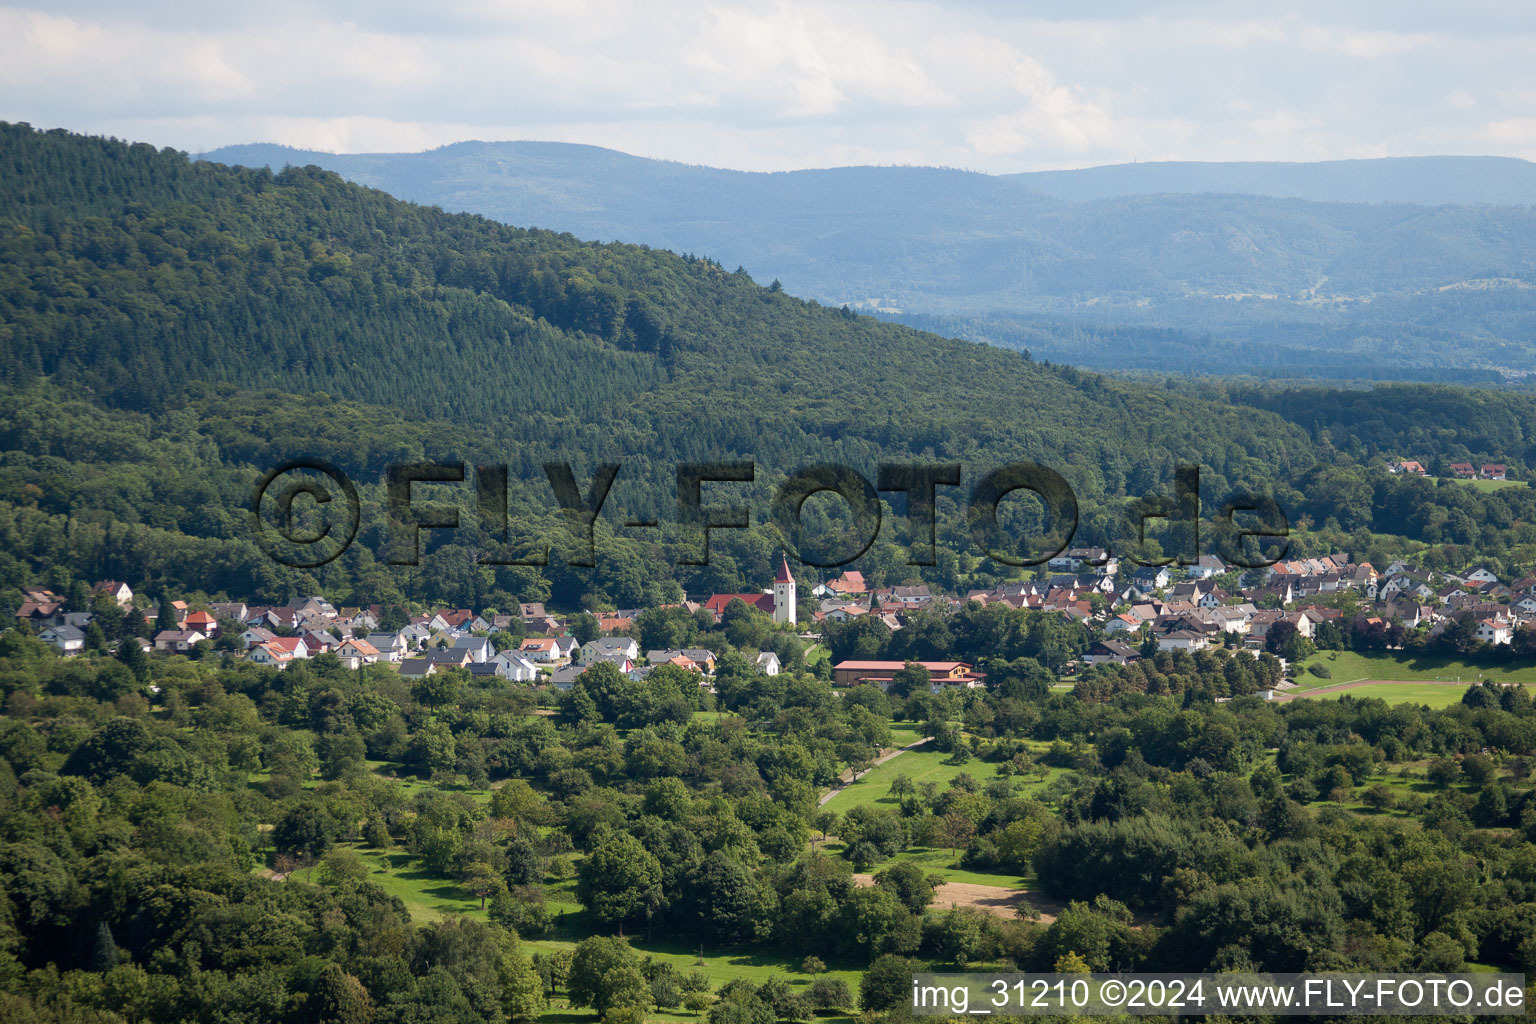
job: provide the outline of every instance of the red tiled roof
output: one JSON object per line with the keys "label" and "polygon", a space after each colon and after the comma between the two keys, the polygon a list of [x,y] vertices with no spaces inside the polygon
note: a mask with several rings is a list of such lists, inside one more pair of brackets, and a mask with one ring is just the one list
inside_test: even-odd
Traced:
{"label": "red tiled roof", "polygon": [[774,608],[774,597],[769,594],[714,594],[704,604],[704,608],[718,616],[722,615],[724,610],[733,599],[740,599],[750,607],[756,607],[771,614]]}

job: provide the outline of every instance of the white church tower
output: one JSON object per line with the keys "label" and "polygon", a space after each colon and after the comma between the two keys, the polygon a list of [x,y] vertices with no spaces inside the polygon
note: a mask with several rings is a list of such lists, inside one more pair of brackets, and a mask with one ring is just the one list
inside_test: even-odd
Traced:
{"label": "white church tower", "polygon": [[797,624],[796,602],[797,604],[796,583],[785,558],[781,552],[781,565],[776,575],[773,590],[774,602],[773,621],[777,623]]}

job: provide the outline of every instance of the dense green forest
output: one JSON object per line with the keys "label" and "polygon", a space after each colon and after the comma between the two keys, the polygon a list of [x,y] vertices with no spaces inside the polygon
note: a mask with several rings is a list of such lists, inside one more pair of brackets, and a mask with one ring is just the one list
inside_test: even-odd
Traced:
{"label": "dense green forest", "polygon": [[[894,312],[938,333],[1033,350],[1038,357],[1102,369],[1135,369],[1318,379],[1496,380],[1535,369],[1530,302],[1533,168],[1528,162],[1467,158],[1361,161],[1321,164],[1151,165],[1001,176],[935,167],[847,167],[774,173],[746,173],[636,157],[595,147],[533,142],[464,142],[421,153],[333,154],[256,145],[230,147],[205,155],[209,160],[274,169],[314,164],[405,199],[603,240],[616,239],[708,255],[820,302]],[[1101,343],[1103,334],[1131,344]]]}
{"label": "dense green forest", "polygon": [[[149,147],[7,125],[0,157],[0,345],[7,398],[3,415],[7,586],[103,576],[270,600],[317,584],[358,600],[592,600],[625,606],[687,590],[734,589],[761,579],[783,538],[764,522],[772,485],[796,465],[835,460],[873,477],[880,460],[960,461],[966,470],[960,497],[986,471],[1024,457],[1061,471],[1078,494],[1080,543],[1125,537],[1130,499],[1167,487],[1175,462],[1197,462],[1212,505],[1234,488],[1272,492],[1295,521],[1333,532],[1297,544],[1360,542],[1359,530],[1518,556],[1533,518],[1527,491],[1487,494],[1386,478],[1371,467],[1386,456],[1531,462],[1530,399],[1454,388],[1289,392],[1133,384],[874,321],[793,298],[710,262],[634,246],[597,244],[409,205],[314,169],[246,170],[195,162]],[[529,534],[548,535],[554,503],[538,467],[548,459],[573,462],[582,481],[605,460],[624,464],[598,530],[609,571],[485,569],[468,556],[486,541],[472,515],[457,534],[428,533],[429,563],[416,571],[383,567],[382,474],[387,463],[424,459],[511,464],[514,504]],[[326,569],[299,574],[266,562],[248,538],[242,503],[264,469],[299,454],[326,457],[357,478],[365,496],[363,541]],[[672,518],[678,462],[753,459],[759,478],[739,491],[757,509],[753,530],[717,532],[711,567],[679,567]],[[1009,571],[974,549],[958,505],[942,490],[939,564],[929,570],[906,566],[899,506],[861,565],[893,580],[921,575],[950,586],[988,582]],[[663,519],[658,537],[624,529],[630,517]],[[812,503],[808,521],[835,524],[835,514]]]}
{"label": "dense green forest", "polygon": [[[1141,496],[1166,492],[1178,463],[1198,463],[1212,504],[1236,488],[1271,494],[1292,518],[1296,554],[1346,549],[1380,561],[1426,543],[1425,563],[1484,560],[1499,572],[1536,561],[1536,490],[1388,475],[1386,458],[1499,460],[1529,479],[1536,406],[1523,397],[1442,386],[1273,393],[1233,383],[1122,381],[807,303],[704,259],[517,228],[404,203],[318,170],[234,170],[148,147],[6,125],[0,149],[0,605],[41,583],[101,611],[80,657],[62,658],[23,626],[0,637],[0,1017],[28,1024],[163,1022],[639,1024],[648,1019],[757,1024],[891,1012],[917,969],[1330,970],[1536,969],[1536,801],[1531,786],[1536,717],[1527,689],[1476,686],[1446,710],[1353,699],[1261,700],[1281,675],[1275,656],[1217,649],[1086,669],[1072,693],[1055,687],[1094,634],[1058,615],[975,605],[892,632],[872,619],[827,629],[822,650],[738,602],[716,619],[668,605],[687,594],[754,589],[770,579],[785,539],[762,513],[783,475],[801,463],[962,462],[962,497],[983,472],[1028,458],[1058,469],[1079,493],[1081,542],[1124,539]],[[634,628],[644,648],[707,647],[718,657],[712,688],[670,665],[636,682],[607,662],[587,668],[564,694],[450,669],[412,681],[385,664],[349,670],[328,654],[276,671],[235,657],[236,630],[181,657],[122,642],[145,624],[87,589],[104,577],[153,595],[277,602],[319,592],[338,604],[645,608]],[[430,459],[509,465],[517,527],[556,546],[546,567],[482,564],[497,538],[463,485],[459,529],[428,532],[419,566],[387,565],[386,465]],[[359,541],[324,567],[283,569],[254,542],[247,505],[264,470],[295,456],[329,459],[358,482]],[[686,565],[674,516],[678,462],[754,459],[759,478],[733,492],[756,510],[751,529],[717,531],[709,565]],[[909,567],[900,498],[883,537],[858,563],[878,583],[924,578],[956,590],[1015,572],[978,551],[956,501],[941,503],[936,566]],[[608,460],[624,466],[596,529],[597,567],[572,567],[542,462],[569,460],[583,483]],[[986,665],[988,687],[932,691],[922,666],[904,667],[889,688],[831,686],[831,658],[960,659]],[[1030,898],[1013,918],[941,903],[937,885],[977,877]],[[807,505],[807,522],[836,532],[836,509]],[[754,670],[760,650],[780,655],[781,675]],[[922,741],[898,761],[873,768],[877,753]],[[650,514],[669,522],[651,534],[622,524]]]}
{"label": "dense green forest", "polygon": [[[890,687],[833,691],[823,662],[807,668],[793,634],[780,635],[788,672],[757,676],[746,657],[776,631],[755,611],[720,624],[673,609],[647,613],[641,630],[720,652],[715,695],[671,667],[635,684],[606,663],[589,669],[547,715],[539,691],[452,670],[413,683],[382,667],[351,672],[329,655],[277,671],[220,659],[91,655],[67,660],[14,630],[0,639],[0,1005],[9,1021],[511,1022],[583,1019],[633,1023],[654,1015],[719,1024],[802,1020],[899,1007],[914,969],[1203,970],[1536,970],[1536,802],[1530,784],[1536,713],[1524,688],[1474,687],[1445,711],[1350,698],[1274,705],[1249,695],[1277,678],[1277,661],[1222,651],[1162,653],[1138,666],[1095,668],[1099,697],[1051,693],[1049,664],[1085,641],[1059,617],[998,607],[970,610],[927,639],[945,653],[992,652],[992,686],[934,694],[908,671]],[[874,751],[915,733],[933,738],[917,762],[946,770],[948,783],[892,777],[887,797],[818,807],[816,797],[847,766],[866,771]],[[1024,879],[1053,920],[934,905],[935,886],[956,875],[1008,884]],[[426,914],[446,900],[458,913]]]}

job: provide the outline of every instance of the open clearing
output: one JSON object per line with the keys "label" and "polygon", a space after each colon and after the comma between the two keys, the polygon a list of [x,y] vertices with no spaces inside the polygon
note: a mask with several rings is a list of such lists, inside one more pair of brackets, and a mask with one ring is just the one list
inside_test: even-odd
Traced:
{"label": "open clearing", "polygon": [[[1040,922],[1051,923],[1064,905],[1039,893],[1007,887],[965,882],[945,882],[935,888],[931,909],[942,910],[952,907],[967,907],[977,909],[998,917],[1013,919],[1020,904],[1027,901],[1040,911]],[[854,874],[855,883],[862,886],[871,886],[875,884],[873,876],[869,874]]]}
{"label": "open clearing", "polygon": [[1393,703],[1407,703],[1422,704],[1437,709],[1459,704],[1467,684],[1456,683],[1414,682],[1395,680],[1361,680],[1352,682],[1335,684],[1303,691],[1277,692],[1276,699],[1286,701],[1306,698],[1335,699],[1345,696],[1378,698]]}
{"label": "open clearing", "polygon": [[1305,672],[1297,672],[1297,691],[1309,691],[1354,682],[1432,683],[1439,682],[1458,683],[1463,687],[1487,680],[1497,683],[1515,683],[1536,684],[1536,664],[1481,665],[1451,657],[1395,651],[1377,652],[1322,651],[1305,659],[1304,666],[1325,665],[1332,675],[1326,680]]}

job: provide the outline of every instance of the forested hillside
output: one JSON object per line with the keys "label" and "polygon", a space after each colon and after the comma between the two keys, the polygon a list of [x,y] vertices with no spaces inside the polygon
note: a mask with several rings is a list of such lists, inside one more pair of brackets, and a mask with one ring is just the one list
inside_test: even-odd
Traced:
{"label": "forested hillside", "polygon": [[[930,318],[925,327],[1006,346],[1026,335],[1035,354],[1077,365],[1332,379],[1343,377],[1424,379],[1430,370],[1525,371],[1536,368],[1536,329],[1529,296],[1536,217],[1530,206],[1530,166],[1517,161],[1432,160],[1331,165],[1234,165],[1223,168],[1107,168],[1053,175],[1039,191],[1030,175],[992,176],[936,167],[854,167],[757,174],[649,160],[591,147],[541,143],[465,142],[424,153],[337,155],[264,146],[229,147],[206,158],[254,166],[319,165],[406,199],[604,240],[617,239],[707,255],[821,302]],[[1083,328],[1133,334],[1136,352],[1080,343]],[[1178,332],[1228,343],[1202,364],[1198,349],[1175,343]],[[1170,187],[1134,186],[1157,173]],[[1133,179],[1117,191],[1103,180]],[[1079,203],[1070,182],[1088,189]]]}
{"label": "forested hillside", "polygon": [[[311,168],[273,173],[189,162],[175,152],[11,125],[0,150],[0,364],[6,389],[3,418],[6,583],[13,587],[61,570],[272,599],[314,589],[374,602],[407,596],[465,604],[491,593],[572,606],[587,598],[630,606],[687,590],[732,590],[764,576],[785,539],[763,522],[772,485],[806,462],[842,461],[872,478],[881,459],[957,460],[966,467],[961,496],[988,470],[1025,457],[1066,475],[1080,499],[1079,543],[1124,536],[1126,500],[1167,486],[1175,462],[1200,463],[1208,502],[1236,487],[1266,490],[1312,524],[1480,546],[1502,557],[1528,543],[1528,489],[1490,494],[1393,479],[1374,469],[1389,456],[1536,463],[1530,399],[1460,390],[1297,393],[1136,385],[903,328],[793,298],[710,262],[629,245],[603,245],[410,205]],[[543,530],[555,506],[539,464],[570,460],[582,481],[605,459],[624,463],[598,531],[608,570],[477,568],[472,553],[486,540],[471,517],[457,534],[428,534],[428,559],[417,569],[382,567],[384,465],[427,458],[511,464],[515,503]],[[326,457],[357,478],[364,497],[362,543],[314,575],[277,568],[250,542],[243,504],[263,470],[301,454]],[[753,530],[717,534],[711,567],[678,567],[670,533],[677,462],[753,459],[759,478],[739,492],[754,504]],[[1009,569],[980,557],[953,502],[941,503],[938,565],[927,571],[905,565],[903,525],[893,520],[860,564],[883,578],[925,575],[946,586],[990,582]],[[661,536],[625,530],[629,516],[662,518]]]}
{"label": "forested hillside", "polygon": [[1198,402],[1174,416],[1152,392],[1033,363],[1016,355],[905,330],[791,298],[711,262],[628,245],[600,245],[406,204],[311,168],[273,173],[188,163],[175,153],[11,126],[0,168],[0,219],[4,220],[3,367],[18,384],[46,375],[60,386],[130,409],[159,410],[192,380],[333,395],[484,428],[492,435],[558,455],[649,457],[664,465],[683,455],[755,455],[787,462],[811,456],[862,459],[928,450],[941,459],[1049,458],[1114,491],[1153,483],[1175,459],[1198,459],[1235,482],[1310,461],[1301,437],[1277,421]]}

